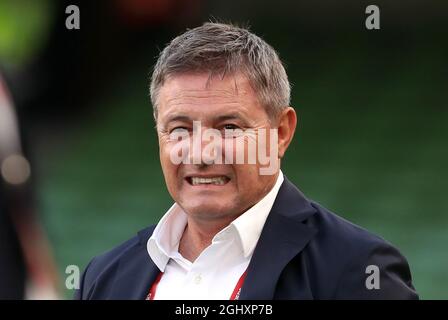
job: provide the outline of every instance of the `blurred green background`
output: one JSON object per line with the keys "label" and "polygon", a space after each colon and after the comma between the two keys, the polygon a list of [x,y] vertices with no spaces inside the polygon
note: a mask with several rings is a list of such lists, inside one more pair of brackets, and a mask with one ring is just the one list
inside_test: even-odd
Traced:
{"label": "blurred green background", "polygon": [[[243,5],[240,13],[231,13],[238,5],[225,8],[216,2],[207,3],[195,18],[182,23],[156,28],[156,32],[138,36],[127,41],[143,43],[126,52],[123,59],[107,58],[108,52],[94,48],[89,52],[98,59],[110,60],[108,66],[120,66],[114,77],[101,79],[101,89],[96,90],[94,81],[89,81],[90,90],[83,101],[82,116],[69,116],[70,120],[55,125],[50,121],[42,121],[34,126],[32,132],[37,132],[34,143],[38,180],[39,207],[50,238],[62,277],[66,266],[72,264],[84,267],[91,258],[128,239],[145,226],[156,223],[173,202],[166,189],[159,163],[157,139],[148,94],[148,77],[158,49],[187,26],[192,27],[206,20],[210,15],[233,21],[250,22],[252,29],[276,48],[287,65],[287,71],[293,86],[293,105],[299,114],[299,128],[283,164],[283,172],[309,197],[345,218],[378,234],[398,247],[409,261],[416,289],[423,299],[448,299],[448,203],[446,195],[448,188],[448,109],[446,97],[448,85],[448,63],[447,26],[434,18],[441,14],[439,8],[434,5],[433,15],[418,15],[420,8],[414,0],[415,10],[400,12],[399,7],[384,4],[382,15],[382,30],[369,32],[364,27],[363,3],[343,9],[334,4],[324,7],[299,5],[295,14],[287,7],[249,13]],[[82,66],[90,70],[89,75],[108,69],[89,62],[87,53]],[[108,40],[100,40],[111,48],[121,46],[119,40],[110,35]],[[78,64],[76,58],[65,57],[66,64]],[[335,6],[342,16],[334,15]]]}

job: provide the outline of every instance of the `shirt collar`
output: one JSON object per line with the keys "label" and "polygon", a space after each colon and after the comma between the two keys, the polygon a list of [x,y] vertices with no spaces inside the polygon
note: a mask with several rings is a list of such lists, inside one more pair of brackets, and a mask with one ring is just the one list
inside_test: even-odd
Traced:
{"label": "shirt collar", "polygon": [[[247,258],[251,256],[254,250],[260,236],[265,223],[277,196],[279,190],[284,180],[283,174],[280,170],[274,187],[257,203],[237,218],[228,226],[215,235],[213,242],[228,235],[232,236],[236,233],[240,243],[244,257]],[[180,239],[187,223],[187,215],[176,202],[175,202],[158,223],[147,243],[147,250],[150,257],[159,269],[163,272],[170,258],[178,255],[178,248]]]}
{"label": "shirt collar", "polygon": [[248,257],[252,255],[261,233],[267,218],[271,210],[277,196],[279,190],[284,180],[283,173],[280,171],[274,186],[266,196],[240,216],[231,223],[237,230],[242,246],[244,257]]}
{"label": "shirt collar", "polygon": [[187,223],[187,216],[178,204],[175,202],[158,223],[147,243],[147,250],[151,258],[158,268],[163,272],[167,263],[172,256],[174,252],[177,252],[180,239]]}

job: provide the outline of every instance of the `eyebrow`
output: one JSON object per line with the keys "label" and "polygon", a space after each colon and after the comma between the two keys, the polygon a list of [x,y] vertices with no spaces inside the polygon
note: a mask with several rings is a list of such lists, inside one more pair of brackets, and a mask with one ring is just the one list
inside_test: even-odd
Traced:
{"label": "eyebrow", "polygon": [[168,123],[176,121],[186,122],[191,121],[191,118],[189,116],[183,115],[172,115],[171,117],[170,115],[166,121],[166,123]]}
{"label": "eyebrow", "polygon": [[231,113],[233,114],[229,114],[215,117],[214,120],[217,121],[234,120],[236,119],[243,120],[242,115],[238,113]]}
{"label": "eyebrow", "polygon": [[[240,120],[244,120],[241,114],[239,113],[232,113],[230,114],[220,115],[212,118],[214,122],[222,121],[239,119]],[[173,116],[169,116],[165,123],[175,122],[173,121],[188,122],[192,122],[193,120],[190,116],[184,115],[171,115]]]}

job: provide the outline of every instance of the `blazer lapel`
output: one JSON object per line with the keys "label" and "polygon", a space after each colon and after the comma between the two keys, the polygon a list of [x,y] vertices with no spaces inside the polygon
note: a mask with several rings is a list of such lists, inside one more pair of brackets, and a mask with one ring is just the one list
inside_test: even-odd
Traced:
{"label": "blazer lapel", "polygon": [[241,291],[240,299],[271,300],[274,296],[276,284],[283,269],[296,255],[300,253],[317,231],[303,223],[309,217],[315,213],[315,210],[301,192],[290,182],[285,178],[269,215],[267,219],[248,268],[248,273]]}
{"label": "blazer lapel", "polygon": [[154,228],[153,227],[139,232],[140,244],[121,258],[119,264],[114,281],[113,289],[108,299],[116,300],[121,299],[144,300],[148,294],[151,286],[160,271],[150,258],[146,249],[146,242],[151,235]]}

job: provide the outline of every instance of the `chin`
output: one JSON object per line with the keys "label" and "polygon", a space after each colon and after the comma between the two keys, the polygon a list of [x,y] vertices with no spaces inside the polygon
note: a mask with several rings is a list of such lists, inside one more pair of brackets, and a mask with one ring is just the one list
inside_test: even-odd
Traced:
{"label": "chin", "polygon": [[202,204],[195,206],[191,204],[193,203],[188,203],[188,205],[184,206],[184,210],[189,214],[196,217],[200,218],[207,219],[219,218],[227,216],[235,209],[231,206],[223,206],[222,203],[212,203]]}

